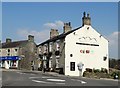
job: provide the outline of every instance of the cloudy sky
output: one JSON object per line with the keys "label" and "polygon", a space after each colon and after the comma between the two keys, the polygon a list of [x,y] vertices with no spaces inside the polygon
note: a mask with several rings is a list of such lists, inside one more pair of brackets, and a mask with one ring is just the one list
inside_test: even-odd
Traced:
{"label": "cloudy sky", "polygon": [[118,32],[118,3],[116,2],[110,2],[112,3],[104,2],[105,3],[97,2],[96,3],[90,2],[64,2],[60,3],[56,2],[57,3],[49,2],[30,2],[17,2],[13,3],[3,2],[2,5],[2,41],[5,41],[6,38],[10,38],[13,40],[23,40],[28,38],[26,37],[30,34],[34,35],[36,43],[38,44],[45,40],[49,38],[49,32],[51,28],[57,28],[61,34],[63,31],[63,23],[66,22],[71,22],[72,24],[72,28],[80,27],[82,24],[82,19],[83,13],[84,11],[88,13],[90,13],[93,28],[95,28],[95,29],[109,40],[109,49],[110,57],[114,58],[118,58],[118,34],[120,34],[120,32]]}

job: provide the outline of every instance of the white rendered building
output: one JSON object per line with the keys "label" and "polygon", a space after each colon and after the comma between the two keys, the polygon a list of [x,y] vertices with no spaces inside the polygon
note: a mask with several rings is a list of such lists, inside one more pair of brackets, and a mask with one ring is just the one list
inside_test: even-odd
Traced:
{"label": "white rendered building", "polygon": [[[56,67],[57,68],[63,68],[63,71],[65,75],[74,76],[79,76],[83,75],[83,72],[87,69],[85,68],[95,69],[99,69],[104,68],[108,70],[109,68],[109,57],[108,50],[108,40],[107,40],[91,26],[91,19],[87,13],[87,17],[85,13],[82,19],[83,23],[84,24],[80,27],[72,30],[68,30],[69,28],[71,29],[70,24],[67,24],[67,28],[65,25],[64,28],[66,27],[66,29],[64,29],[66,32],[60,35],[56,35],[55,37],[51,38],[48,40],[44,42],[39,45],[38,44],[38,48],[45,45],[48,47],[47,53],[44,55],[44,52],[43,55],[47,57],[49,62],[48,63],[48,67],[51,68],[53,67],[51,66],[55,64]],[[57,51],[56,47],[55,49],[55,44],[53,44],[53,55],[49,56],[49,53],[51,49],[50,45],[51,43],[55,43],[59,40],[59,48],[60,46],[59,53],[59,58],[56,56],[54,54],[54,51]],[[47,55],[48,52],[48,57]],[[50,62],[51,60],[52,62]],[[53,64],[51,63],[55,63]],[[58,64],[59,62],[59,66]],[[57,43],[58,44],[58,41]],[[48,46],[47,45],[48,43]],[[60,61],[57,61],[58,60]],[[55,62],[56,61],[58,62]]]}

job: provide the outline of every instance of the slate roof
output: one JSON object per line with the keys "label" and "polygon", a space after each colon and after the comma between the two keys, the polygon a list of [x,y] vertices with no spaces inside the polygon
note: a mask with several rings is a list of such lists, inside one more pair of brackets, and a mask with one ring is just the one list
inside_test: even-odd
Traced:
{"label": "slate roof", "polygon": [[8,43],[4,42],[6,43],[2,43],[2,48],[9,48],[18,47],[22,45],[23,44],[25,44],[29,41],[27,40],[24,40],[20,41],[16,41]]}
{"label": "slate roof", "polygon": [[41,45],[44,45],[46,43],[58,40],[59,39],[65,38],[66,36],[67,35],[81,28],[83,26],[79,27],[73,30],[66,32],[68,33],[63,33],[59,35],[47,40],[43,42],[38,45],[37,46],[37,47]]}

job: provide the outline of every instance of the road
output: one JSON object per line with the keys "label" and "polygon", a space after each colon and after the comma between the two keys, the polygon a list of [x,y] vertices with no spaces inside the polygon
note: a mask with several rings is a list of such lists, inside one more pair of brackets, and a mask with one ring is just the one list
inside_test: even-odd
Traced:
{"label": "road", "polygon": [[43,74],[42,72],[33,72],[17,71],[3,71],[2,74],[2,86],[118,86],[118,81],[116,80],[112,80],[96,79],[91,79],[79,77],[75,77],[61,76],[57,76],[46,74],[47,73]]}

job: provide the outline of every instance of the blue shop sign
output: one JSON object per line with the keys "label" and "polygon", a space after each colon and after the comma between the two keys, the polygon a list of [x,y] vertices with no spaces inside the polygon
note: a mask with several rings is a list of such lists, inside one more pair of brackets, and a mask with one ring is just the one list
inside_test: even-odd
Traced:
{"label": "blue shop sign", "polygon": [[0,60],[19,60],[21,58],[18,56],[3,56],[5,57],[0,57]]}

